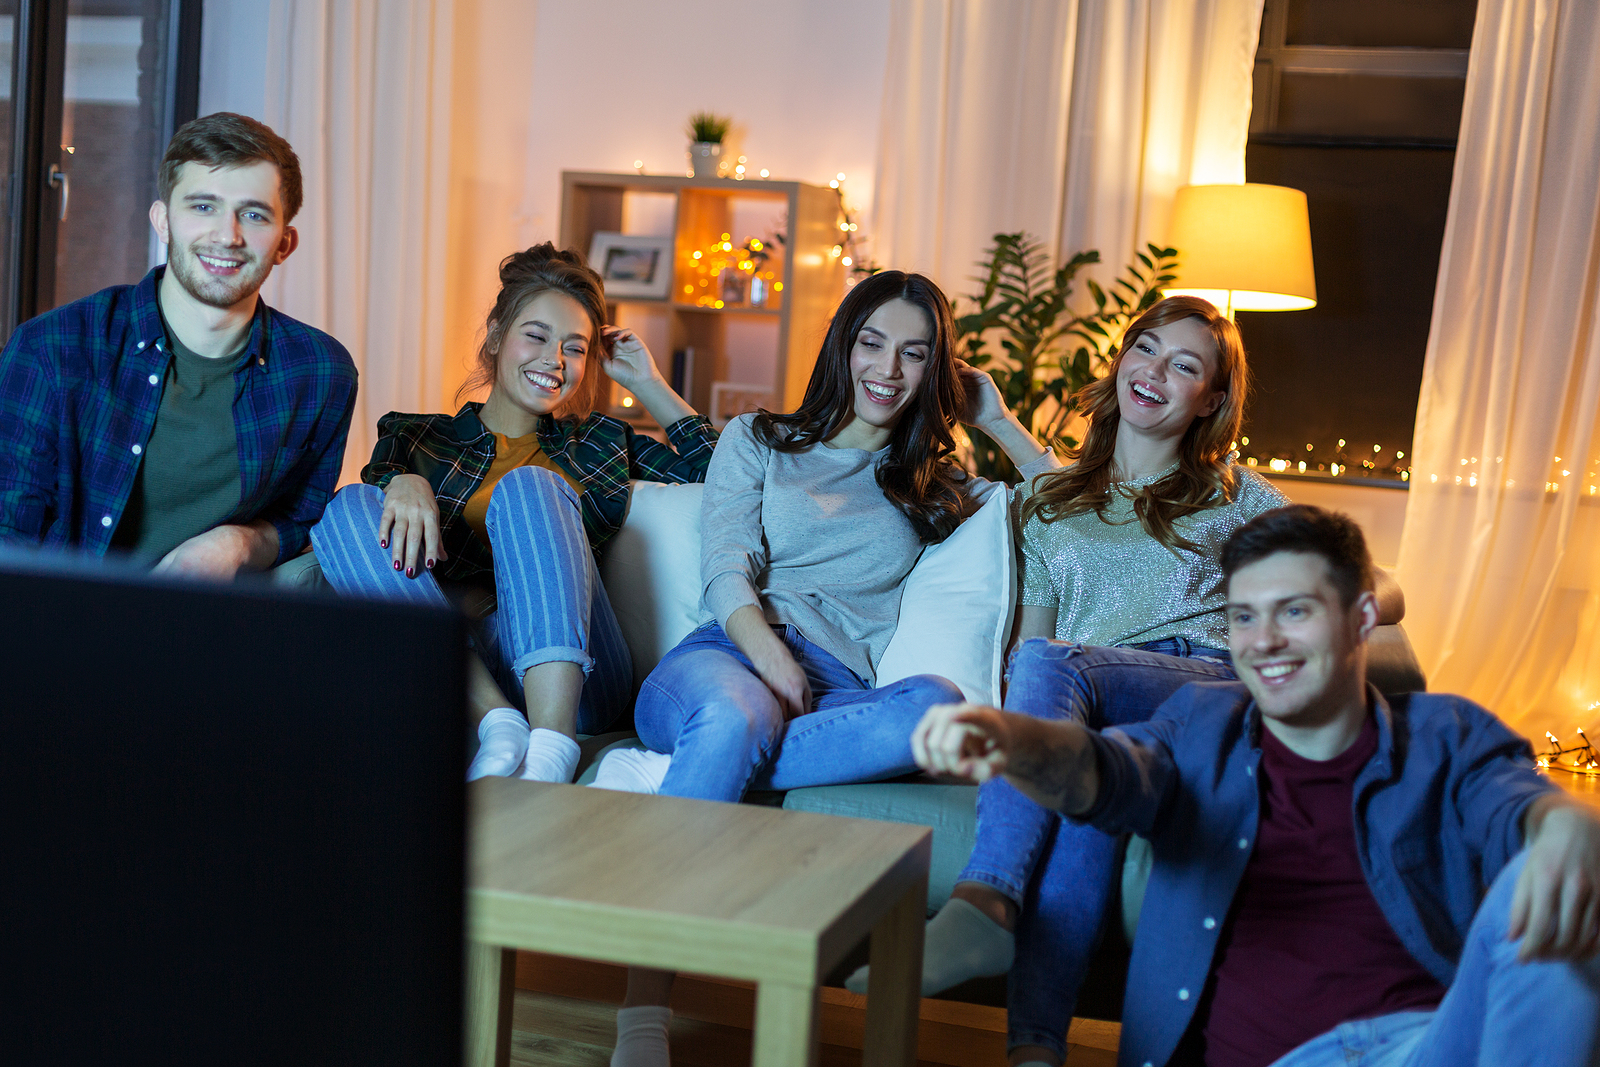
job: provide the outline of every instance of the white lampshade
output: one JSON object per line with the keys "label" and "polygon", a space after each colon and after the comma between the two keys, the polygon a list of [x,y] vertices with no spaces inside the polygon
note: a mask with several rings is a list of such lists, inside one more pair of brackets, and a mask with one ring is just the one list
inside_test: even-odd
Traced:
{"label": "white lampshade", "polygon": [[1164,295],[1191,295],[1206,298],[1232,317],[1234,311],[1284,311],[1309,309],[1317,304],[1306,197],[1302,191],[1279,186],[1252,184],[1187,186],[1178,189],[1173,208],[1167,243],[1178,252],[1177,279]]}

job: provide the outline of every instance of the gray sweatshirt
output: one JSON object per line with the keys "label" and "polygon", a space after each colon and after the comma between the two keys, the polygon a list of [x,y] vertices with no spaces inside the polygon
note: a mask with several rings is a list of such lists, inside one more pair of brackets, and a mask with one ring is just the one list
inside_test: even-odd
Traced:
{"label": "gray sweatshirt", "polygon": [[[887,500],[876,482],[876,468],[889,452],[819,446],[789,454],[768,448],[754,439],[751,414],[732,419],[721,435],[706,475],[702,514],[702,622],[725,624],[733,612],[744,605],[759,606],[770,623],[791,625],[871,685],[878,662],[897,625],[903,583],[923,550],[908,518]],[[975,504],[1000,486],[976,477],[968,483],[968,494]],[[1060,465],[1049,451],[1022,469],[1025,478]]]}

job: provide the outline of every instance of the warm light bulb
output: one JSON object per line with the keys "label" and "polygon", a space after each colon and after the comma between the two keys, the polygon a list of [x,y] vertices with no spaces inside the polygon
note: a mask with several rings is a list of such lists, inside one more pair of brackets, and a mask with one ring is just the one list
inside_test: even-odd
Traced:
{"label": "warm light bulb", "polygon": [[743,155],[740,155],[737,160],[738,164],[743,164],[747,162],[747,157]]}
{"label": "warm light bulb", "polygon": [[769,169],[764,168],[759,171],[759,176],[763,178],[769,178]]}
{"label": "warm light bulb", "polygon": [[779,282],[775,282],[773,286],[774,292],[781,292],[783,289],[783,283]]}
{"label": "warm light bulb", "polygon": [[625,408],[631,408],[634,404],[634,398],[631,396],[627,396],[622,399],[622,406]]}
{"label": "warm light bulb", "polygon": [[692,284],[686,284],[684,287],[684,291],[686,295],[692,295],[694,288]]}
{"label": "warm light bulb", "polygon": [[1248,446],[1250,442],[1249,436],[1245,436],[1240,439],[1240,444]]}
{"label": "warm light bulb", "polygon": [[702,259],[702,252],[697,250],[693,252],[693,258],[697,260]]}
{"label": "warm light bulb", "polygon": [[716,299],[714,303],[714,308],[720,309],[724,307],[724,301],[720,299]]}
{"label": "warm light bulb", "polygon": [[633,167],[637,170],[642,169],[643,165],[643,161],[636,159],[633,163]]}
{"label": "warm light bulb", "polygon": [[851,257],[845,256],[841,261],[843,265],[848,267],[853,265],[853,261]]}
{"label": "warm light bulb", "polygon": [[846,180],[846,175],[842,172],[836,173],[836,180],[841,183]]}
{"label": "warm light bulb", "polygon": [[829,182],[830,188],[838,189],[839,184],[837,180],[833,180]]}

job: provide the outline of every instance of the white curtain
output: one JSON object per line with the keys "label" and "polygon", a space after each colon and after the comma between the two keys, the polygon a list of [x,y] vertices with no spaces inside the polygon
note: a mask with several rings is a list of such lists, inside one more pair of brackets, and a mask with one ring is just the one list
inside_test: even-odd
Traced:
{"label": "white curtain", "polygon": [[362,376],[341,481],[354,481],[372,451],[378,417],[391,410],[430,411],[438,409],[445,355],[446,231],[448,218],[453,0],[271,0],[264,121],[291,142],[302,162],[306,204],[295,221],[301,244],[285,269],[275,271],[263,292],[270,304],[335,336],[349,349]]}
{"label": "white curtain", "polygon": [[1263,0],[893,0],[873,231],[873,256],[883,266],[927,272],[953,295],[968,293],[973,266],[996,232],[1025,230],[1046,242],[1060,256],[1095,247],[1105,262],[1101,277],[1113,276],[1146,240],[1162,241],[1173,195],[1184,183],[1242,183],[1251,98],[1251,75]]}
{"label": "white curtain", "polygon": [[1461,692],[1485,704],[1536,740],[1549,728],[1571,743],[1573,726],[1600,727],[1600,595],[1600,211],[1600,7],[1591,0],[1480,0],[1414,442],[1415,461],[1398,571],[1409,602],[1406,624],[1434,690]]}

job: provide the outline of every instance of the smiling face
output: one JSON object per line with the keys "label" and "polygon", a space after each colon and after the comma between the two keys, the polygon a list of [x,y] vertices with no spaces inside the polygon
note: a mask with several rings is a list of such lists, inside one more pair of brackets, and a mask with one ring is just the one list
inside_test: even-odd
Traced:
{"label": "smiling face", "polygon": [[1249,689],[1270,729],[1282,736],[1284,731],[1314,731],[1349,716],[1365,714],[1365,640],[1377,621],[1376,600],[1371,592],[1360,592],[1347,607],[1333,580],[1329,564],[1322,554],[1280,550],[1236,569],[1229,580],[1226,608],[1234,668]]}
{"label": "smiling face", "polygon": [[496,380],[489,404],[498,409],[514,408],[530,419],[552,413],[579,385],[585,377],[590,346],[595,343],[595,326],[581,303],[566,294],[547,289],[529,298],[513,314],[499,335],[496,353]]}
{"label": "smiling face", "polygon": [[1209,327],[1200,319],[1188,317],[1148,329],[1139,334],[1120,358],[1117,372],[1118,408],[1122,424],[1143,434],[1164,439],[1181,438],[1195,419],[1214,413],[1226,395],[1215,386],[1220,361],[1216,343]]}
{"label": "smiling face", "polygon": [[933,346],[933,324],[924,309],[903,298],[894,298],[879,306],[859,329],[852,345],[849,363],[852,390],[854,419],[846,429],[879,442],[871,447],[881,447],[919,390]]}
{"label": "smiling face", "polygon": [[184,163],[168,201],[156,201],[151,208],[151,222],[168,248],[168,272],[184,291],[204,305],[226,310],[252,300],[272,269],[293,251],[296,241],[295,231],[284,223],[280,174],[273,162],[259,161],[244,166],[212,168],[197,162]]}

